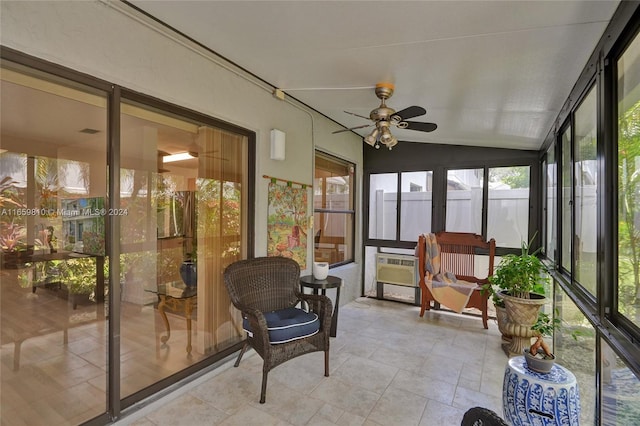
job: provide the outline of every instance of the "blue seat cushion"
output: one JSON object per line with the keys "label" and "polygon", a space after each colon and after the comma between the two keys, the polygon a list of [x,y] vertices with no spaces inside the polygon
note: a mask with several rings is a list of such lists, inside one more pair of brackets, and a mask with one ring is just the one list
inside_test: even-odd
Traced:
{"label": "blue seat cushion", "polygon": [[[312,312],[307,312],[298,308],[293,307],[280,310],[264,313],[267,324],[269,335],[270,344],[284,343],[316,334],[319,330],[320,326],[318,315]],[[253,335],[249,321],[245,318],[243,321],[243,329],[252,337]]]}

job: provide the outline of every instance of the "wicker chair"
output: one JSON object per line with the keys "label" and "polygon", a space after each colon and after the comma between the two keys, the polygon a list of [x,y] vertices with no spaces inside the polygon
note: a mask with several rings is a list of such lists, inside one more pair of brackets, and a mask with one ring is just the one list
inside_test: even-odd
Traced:
{"label": "wicker chair", "polygon": [[465,412],[460,426],[509,426],[498,414],[491,410],[486,408],[478,407],[474,407]]}
{"label": "wicker chair", "polygon": [[[300,276],[300,266],[292,259],[281,257],[262,257],[253,259],[238,261],[228,266],[224,273],[224,281],[233,304],[242,313],[244,328],[247,332],[247,339],[244,346],[240,352],[234,366],[238,367],[244,353],[251,346],[263,359],[263,371],[260,404],[265,402],[268,372],[275,367],[297,356],[316,351],[324,351],[325,376],[329,376],[329,338],[332,308],[331,300],[326,296],[301,293],[299,280]],[[295,308],[300,301],[309,308],[309,312],[318,315],[319,329],[315,334],[282,339],[282,343],[273,343],[276,328],[280,330],[285,327],[269,327],[272,315]],[[300,312],[303,316],[309,314]]]}

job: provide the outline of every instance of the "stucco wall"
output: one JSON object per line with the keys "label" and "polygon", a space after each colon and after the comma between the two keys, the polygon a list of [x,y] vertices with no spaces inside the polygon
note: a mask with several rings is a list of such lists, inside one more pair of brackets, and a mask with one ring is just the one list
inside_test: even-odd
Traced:
{"label": "stucco wall", "polygon": [[[254,131],[257,136],[255,254],[266,255],[267,180],[262,178],[264,174],[312,184],[314,147],[354,162],[357,175],[357,211],[361,211],[362,171],[362,140],[349,132],[333,135],[331,131],[339,129],[338,125],[288,98],[282,101],[272,97],[272,88],[228,64],[119,2],[95,1],[57,1],[39,2],[3,0],[0,4],[1,20],[0,44],[16,50],[200,112]],[[344,278],[343,303],[360,295],[361,231],[362,219],[358,213],[356,228],[356,263],[335,269],[330,272]],[[286,161],[270,160],[270,131],[274,127],[286,132]],[[312,262],[313,252],[311,245],[308,250],[308,264]],[[261,70],[249,70],[259,76]],[[309,213],[313,206],[310,198]],[[302,273],[311,273],[309,268]]]}

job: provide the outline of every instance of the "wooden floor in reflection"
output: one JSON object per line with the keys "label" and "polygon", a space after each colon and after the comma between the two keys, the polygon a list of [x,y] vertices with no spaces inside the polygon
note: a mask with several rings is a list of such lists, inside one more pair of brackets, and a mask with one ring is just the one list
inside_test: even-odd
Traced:
{"label": "wooden floor in reflection", "polygon": [[[95,302],[79,303],[76,308],[55,289],[38,288],[35,293],[30,288],[20,288],[14,271],[0,271],[1,346],[0,351],[0,425],[76,425],[105,412],[107,381],[107,312],[98,310]],[[166,333],[165,327],[153,303],[145,305],[123,302],[121,309],[121,396],[128,396],[204,358],[203,353],[195,343],[191,355],[186,353],[187,337],[186,322],[183,316],[168,313],[172,337],[164,344],[160,342],[160,336]],[[197,322],[194,315],[192,339],[197,340]]]}

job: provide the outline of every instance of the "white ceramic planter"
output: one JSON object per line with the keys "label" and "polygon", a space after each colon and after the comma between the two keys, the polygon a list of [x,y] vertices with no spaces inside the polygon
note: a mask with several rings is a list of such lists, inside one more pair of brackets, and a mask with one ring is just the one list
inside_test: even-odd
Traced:
{"label": "white ceramic planter", "polygon": [[328,262],[314,262],[313,265],[313,270],[312,270],[314,278],[318,280],[323,280],[327,278],[329,271],[329,266]]}

